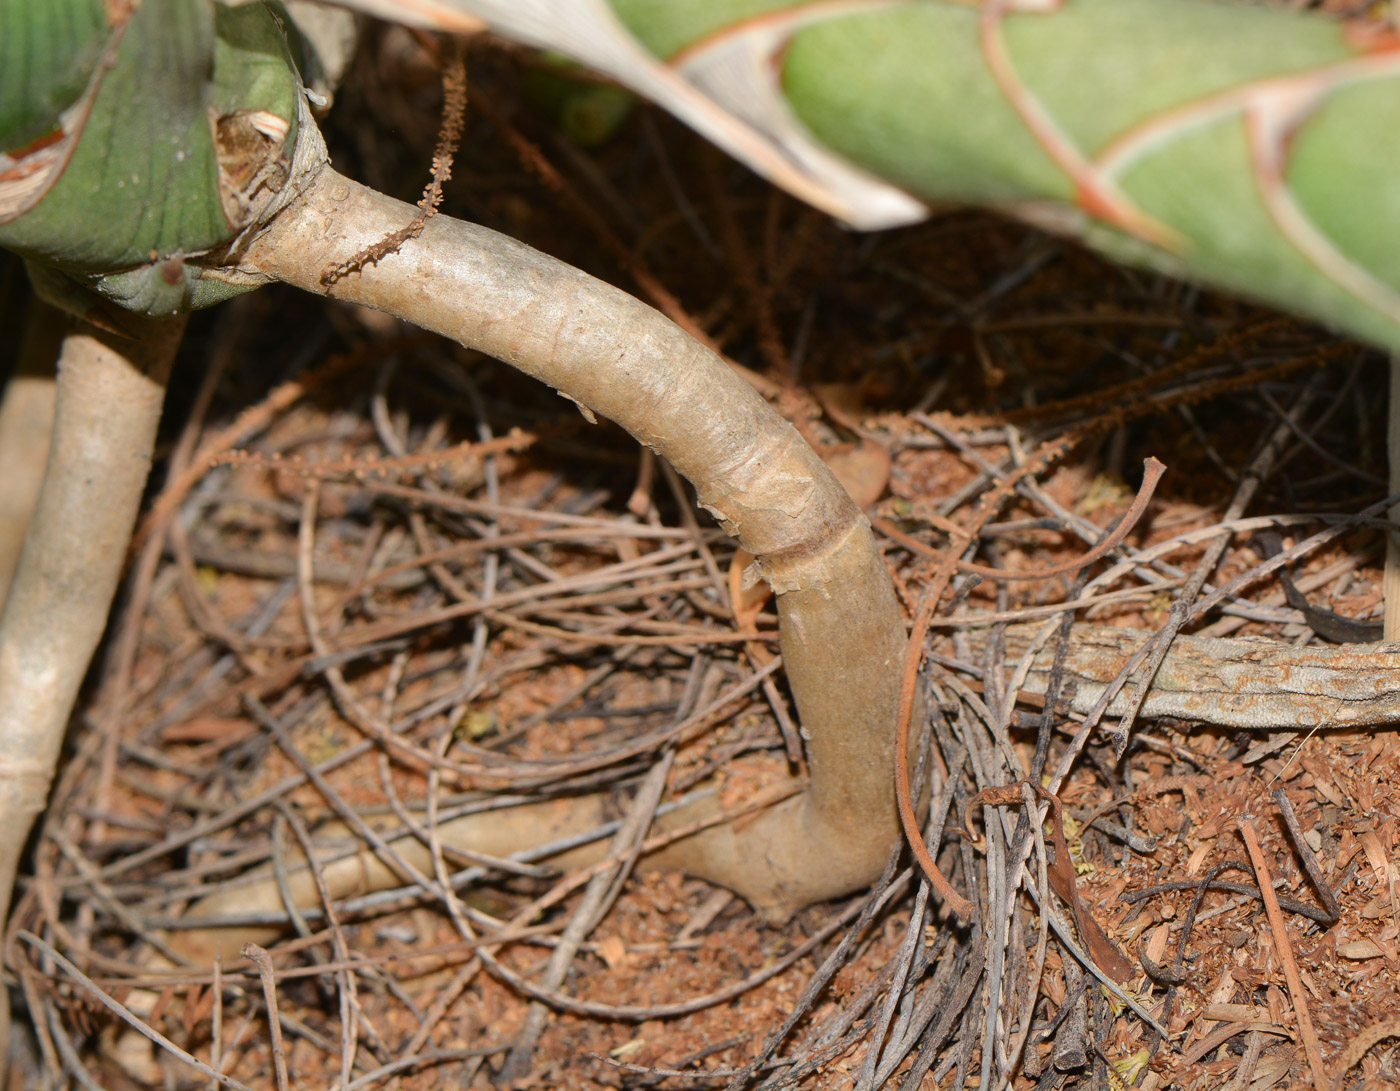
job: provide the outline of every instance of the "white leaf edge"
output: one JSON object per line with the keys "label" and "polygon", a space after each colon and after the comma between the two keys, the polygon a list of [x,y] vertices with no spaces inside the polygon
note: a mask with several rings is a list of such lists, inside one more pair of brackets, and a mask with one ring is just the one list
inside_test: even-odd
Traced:
{"label": "white leaf edge", "polygon": [[687,49],[670,65],[650,55],[603,0],[333,0],[335,4],[384,19],[433,30],[467,34],[486,27],[502,36],[538,48],[558,51],[611,77],[663,107],[718,146],[791,194],[860,230],[879,230],[923,221],[930,209],[905,191],[844,160],[814,139],[799,122],[781,91],[777,59],[788,38],[799,27],[830,18],[909,2],[905,0],[825,0],[741,23]]}

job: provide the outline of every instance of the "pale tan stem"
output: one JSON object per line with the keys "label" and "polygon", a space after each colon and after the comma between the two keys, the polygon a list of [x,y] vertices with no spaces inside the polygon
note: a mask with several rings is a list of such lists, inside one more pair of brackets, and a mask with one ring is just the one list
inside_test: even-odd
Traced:
{"label": "pale tan stem", "polygon": [[0,407],[0,518],[0,612],[4,603],[43,480],[53,422],[55,390],[55,367],[63,334],[64,320],[57,310],[36,300],[31,301],[15,369],[6,384]]}
{"label": "pale tan stem", "polygon": [[[54,425],[46,473],[0,623],[0,830],[0,916],[5,916],[22,851],[33,821],[44,808],[74,701],[108,617],[149,470],[169,370],[184,327],[183,319],[161,322],[131,319],[135,340],[86,327],[67,333],[59,359]],[[5,989],[0,991],[0,1041],[7,1041],[8,1013]]]}
{"label": "pale tan stem", "polygon": [[[1390,527],[1386,536],[1387,546],[1383,574],[1384,625],[1383,634],[1386,641],[1400,641],[1400,504],[1389,510]],[[1389,495],[1400,493],[1400,356],[1392,356],[1390,366],[1389,399],[1387,434]]]}
{"label": "pale tan stem", "polygon": [[351,258],[412,217],[412,209],[326,169],[303,185],[302,194],[238,255],[240,270],[381,309],[515,365],[589,410],[612,418],[692,481],[700,501],[751,554],[777,595],[785,663],[808,743],[810,790],[764,813],[739,833],[724,827],[690,839],[671,854],[675,866],[729,887],[772,916],[859,888],[877,876],[899,833],[893,798],[893,727],[905,631],[892,586],[866,521],[826,466],[788,424],[718,357],[654,310],[620,291],[496,232],[441,216],[430,218],[422,235],[395,254],[325,287],[322,272]]}
{"label": "pale tan stem", "polygon": [[[439,825],[436,836],[446,849],[458,848],[497,858],[594,829],[606,820],[603,795],[586,795],[464,816]],[[366,846],[352,854],[320,863],[321,879],[333,900],[339,901],[402,885],[403,877]],[[233,959],[246,941],[264,945],[275,942],[283,928],[230,926],[183,930],[168,936],[173,947],[197,965],[209,965],[217,955]],[[186,918],[217,918],[226,914],[280,913],[286,910],[282,892],[269,872],[263,880],[215,894],[199,901],[186,912]],[[286,887],[292,900],[302,908],[318,904],[317,882],[305,866],[305,858],[296,847],[290,847]],[[434,871],[430,845],[411,834],[388,842],[396,855],[409,866],[427,875]],[[592,863],[606,852],[605,841],[555,858],[552,863],[564,868]]]}

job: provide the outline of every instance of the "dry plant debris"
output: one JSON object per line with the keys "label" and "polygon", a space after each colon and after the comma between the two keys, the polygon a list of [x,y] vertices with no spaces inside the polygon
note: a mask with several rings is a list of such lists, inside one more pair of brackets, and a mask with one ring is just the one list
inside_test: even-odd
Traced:
{"label": "dry plant debris", "polygon": [[[761,594],[731,603],[744,563],[663,467],[506,369],[357,312],[254,296],[204,323],[191,351],[201,356],[145,523],[125,609],[35,852],[7,949],[36,1032],[25,1086],[484,1087],[503,1072],[514,1087],[810,1088],[1369,1087],[1395,1084],[1400,935],[1395,737],[1395,652],[1373,646],[1323,656],[1310,620],[1379,616],[1379,531],[1367,509],[1381,500],[1376,359],[1316,331],[1172,284],[1108,268],[1067,246],[978,215],[949,215],[914,231],[855,239],[733,170],[665,120],[644,113],[622,142],[589,154],[564,144],[543,120],[509,112],[515,61],[479,51],[471,78],[493,108],[468,118],[465,211],[658,298],[763,380],[813,444],[837,457],[869,444],[885,454],[870,510],[911,620],[930,603],[910,798],[930,855],[972,912],[958,920],[902,851],[873,890],[765,927],[727,893],[644,865],[652,818],[691,793],[713,791],[738,819],[798,785],[790,715]],[[1102,652],[1116,631],[1162,652],[1159,678],[1205,638],[1251,640],[1266,654],[1354,660],[1378,709],[1349,723],[1236,722],[1220,695],[1164,709]],[[345,97],[392,91],[376,125],[340,137],[371,171],[391,171],[387,128],[416,117],[413,40],[392,31]],[[535,831],[542,850],[446,842],[444,830],[474,814],[494,830],[535,804],[601,790],[610,802],[591,829]],[[1103,562],[1071,571],[1131,507],[1140,461],[1154,454],[1170,467],[1149,509]],[[601,840],[606,860],[572,868],[568,851]],[[263,399],[251,374],[295,377]],[[1055,573],[1033,582],[992,579],[984,570]]]}

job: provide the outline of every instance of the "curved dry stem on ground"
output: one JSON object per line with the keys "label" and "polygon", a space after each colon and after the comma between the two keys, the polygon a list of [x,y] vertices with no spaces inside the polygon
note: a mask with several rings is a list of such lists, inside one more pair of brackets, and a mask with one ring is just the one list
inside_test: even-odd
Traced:
{"label": "curved dry stem on ground", "polygon": [[[806,736],[811,783],[804,793],[768,810],[740,831],[720,826],[675,846],[666,863],[734,890],[774,918],[866,885],[876,877],[899,833],[892,793],[894,715],[905,630],[893,589],[865,519],[811,447],[719,358],[654,310],[622,292],[496,232],[437,215],[404,250],[324,287],[324,271],[348,261],[412,217],[414,209],[325,169],[240,257],[240,269],[381,309],[515,365],[586,408],[615,420],[693,482],[700,500],[757,560],[758,569],[777,594],[785,664]],[[701,817],[690,809],[676,823]]]}
{"label": "curved dry stem on ground", "polygon": [[[74,700],[105,625],[149,470],[169,372],[185,322],[132,321],[135,339],[85,327],[68,332],[59,358],[55,419],[43,487],[29,527],[0,626],[0,744],[5,749],[0,771],[0,822],[7,834],[0,846],[0,905],[6,909],[29,828],[45,805]],[[0,1047],[7,1040],[8,1006],[0,1015]]]}

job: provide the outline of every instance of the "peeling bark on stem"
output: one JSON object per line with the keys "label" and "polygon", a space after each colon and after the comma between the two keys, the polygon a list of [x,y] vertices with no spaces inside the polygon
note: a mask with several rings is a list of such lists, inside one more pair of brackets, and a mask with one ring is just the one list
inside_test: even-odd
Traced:
{"label": "peeling bark on stem", "polygon": [[[169,370],[184,327],[183,319],[161,322],[132,319],[136,340],[87,328],[67,334],[59,358],[55,417],[45,478],[0,622],[0,822],[7,835],[0,842],[0,913],[6,912],[23,847],[34,819],[43,810],[75,698],[108,617],[149,470]],[[0,988],[0,1050],[8,1024],[7,993]]]}
{"label": "peeling bark on stem", "polygon": [[[415,210],[326,169],[238,257],[240,270],[383,310],[519,367],[580,404],[619,423],[693,482],[700,501],[751,554],[777,595],[784,660],[807,740],[810,789],[765,812],[740,832],[724,826],[681,842],[665,855],[669,864],[733,889],[770,917],[783,917],[805,904],[845,894],[876,878],[899,832],[893,797],[893,728],[905,629],[889,578],[863,515],[809,446],[724,362],[657,312],[621,291],[507,237],[441,215],[431,218],[421,236],[397,253],[325,287],[320,277],[410,219]],[[674,818],[678,824],[700,817],[692,811]]]}

